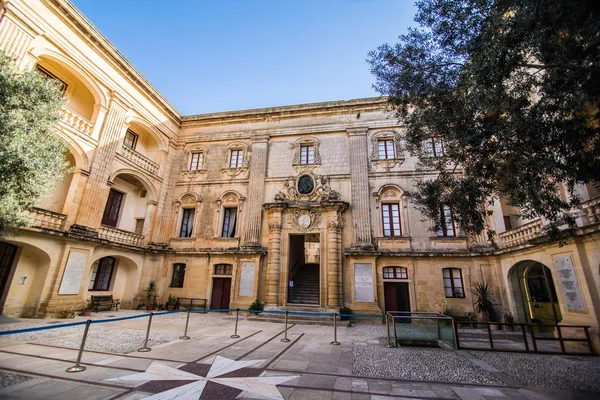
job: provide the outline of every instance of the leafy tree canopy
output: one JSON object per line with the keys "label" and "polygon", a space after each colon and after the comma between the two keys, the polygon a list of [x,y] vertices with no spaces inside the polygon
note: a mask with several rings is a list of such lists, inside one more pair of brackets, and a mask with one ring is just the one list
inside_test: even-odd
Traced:
{"label": "leafy tree canopy", "polygon": [[23,212],[28,208],[35,206],[40,197],[48,194],[52,191],[55,181],[63,177],[67,166],[65,155],[66,147],[58,138],[55,130],[63,100],[57,83],[50,79],[43,77],[35,71],[18,71],[12,59],[0,52],[0,232],[28,225],[28,221]]}
{"label": "leafy tree canopy", "polygon": [[[596,0],[562,1],[556,0],[419,0],[415,20],[421,27],[409,29],[394,46],[386,44],[371,52],[368,61],[376,80],[375,88],[383,95],[387,95],[400,120],[406,124],[405,141],[409,151],[420,156],[422,168],[434,168],[440,174],[434,179],[419,183],[412,196],[419,209],[434,221],[440,221],[440,202],[451,205],[455,219],[466,234],[476,234],[485,230],[492,199],[501,197],[520,209],[522,218],[545,217],[550,223],[550,236],[555,239],[559,233],[558,227],[563,223],[574,224],[574,217],[568,212],[581,201],[574,192],[575,185],[600,179],[600,131],[599,127],[600,65],[600,3]],[[442,138],[445,154],[441,157],[429,158],[423,153],[422,141],[431,136]],[[559,183],[565,183],[566,193],[560,194]]]}

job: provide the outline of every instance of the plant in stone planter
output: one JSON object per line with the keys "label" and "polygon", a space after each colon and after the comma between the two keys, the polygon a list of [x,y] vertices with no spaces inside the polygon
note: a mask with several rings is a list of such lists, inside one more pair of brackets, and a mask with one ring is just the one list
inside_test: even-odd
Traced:
{"label": "plant in stone planter", "polygon": [[[494,298],[493,294],[492,289],[486,282],[479,282],[475,285],[474,292],[474,302],[475,308],[479,313],[483,314],[486,320],[491,323],[498,322],[498,318],[497,313],[494,307]],[[498,329],[498,325],[496,323],[495,329]],[[492,324],[491,328],[494,329],[494,327]]]}
{"label": "plant in stone planter", "polygon": [[[344,306],[345,307],[340,307],[339,312],[339,314],[352,314],[352,309]],[[348,316],[340,316],[340,320],[345,321],[351,320],[350,319],[350,317]]]}
{"label": "plant in stone planter", "polygon": [[[514,322],[514,317],[511,312],[512,311],[505,311],[504,316],[504,322],[508,324],[513,324]],[[504,326],[505,330],[509,331],[510,332],[514,332],[514,326],[512,325],[508,325]]]}
{"label": "plant in stone planter", "polygon": [[86,306],[83,311],[82,309],[81,316],[90,316],[93,308],[92,302],[89,298],[86,302]]}
{"label": "plant in stone planter", "polygon": [[174,296],[170,294],[168,299],[167,302],[167,311],[173,311],[175,306],[177,302],[177,297]]}
{"label": "plant in stone planter", "polygon": [[146,310],[153,310],[154,308],[156,297],[156,282],[152,279],[148,284],[148,285],[145,291],[146,291],[146,297],[147,301],[146,306]]}

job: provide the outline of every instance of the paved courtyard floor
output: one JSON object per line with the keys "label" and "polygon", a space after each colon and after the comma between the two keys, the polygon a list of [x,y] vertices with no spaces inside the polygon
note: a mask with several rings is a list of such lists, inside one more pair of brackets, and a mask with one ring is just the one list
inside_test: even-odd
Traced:
{"label": "paved courtyard floor", "polygon": [[[7,399],[156,399],[344,399],[377,400],[410,398],[475,399],[600,399],[600,357],[525,354],[475,351],[456,351],[433,348],[385,348],[385,327],[381,325],[338,326],[337,338],[341,345],[333,345],[333,326],[291,325],[287,334],[288,342],[282,341],[285,335],[283,323],[250,321],[240,317],[237,338],[231,338],[235,328],[235,318],[221,314],[191,314],[188,332],[190,340],[180,340],[185,327],[186,313],[154,315],[148,345],[152,351],[138,352],[144,341],[148,317],[91,325],[81,364],[87,370],[69,374],[65,370],[75,364],[84,326],[77,326],[0,336],[0,399]],[[0,320],[0,331],[83,321],[87,319],[98,320],[140,315],[141,311],[95,312],[92,317],[77,317],[71,320]]]}

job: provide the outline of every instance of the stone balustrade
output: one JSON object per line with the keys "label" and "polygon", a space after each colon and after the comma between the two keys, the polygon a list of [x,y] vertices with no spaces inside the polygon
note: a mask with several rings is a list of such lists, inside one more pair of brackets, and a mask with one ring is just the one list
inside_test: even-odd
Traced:
{"label": "stone balustrade", "polygon": [[108,226],[102,225],[99,230],[98,234],[99,238],[112,241],[114,242],[127,244],[137,246],[143,246],[144,242],[144,236],[131,232]]}
{"label": "stone balustrade", "polygon": [[159,165],[141,154],[124,145],[123,144],[121,153],[123,157],[132,162],[136,165],[146,170],[155,175],[158,173]]}
{"label": "stone balustrade", "polygon": [[62,108],[60,120],[73,128],[86,135],[91,136],[93,129],[94,125],[88,120],[72,110],[66,108]]}
{"label": "stone balustrade", "polygon": [[529,241],[538,237],[542,223],[542,221],[538,219],[515,229],[505,232],[498,234],[499,238],[503,241],[503,247],[510,247],[526,243]]}
{"label": "stone balustrade", "polygon": [[600,198],[596,198],[585,202],[581,206],[582,213],[581,215],[584,219],[587,224],[594,224],[600,222]]}
{"label": "stone balustrade", "polygon": [[63,214],[39,208],[33,208],[25,212],[31,221],[31,227],[43,228],[57,230],[63,230],[64,226],[67,216]]}

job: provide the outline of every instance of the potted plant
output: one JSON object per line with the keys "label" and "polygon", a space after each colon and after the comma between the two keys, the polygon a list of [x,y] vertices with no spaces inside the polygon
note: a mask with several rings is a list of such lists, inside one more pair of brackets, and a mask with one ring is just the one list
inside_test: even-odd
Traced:
{"label": "potted plant", "polygon": [[248,307],[249,310],[256,311],[252,313],[256,315],[259,314],[264,309],[264,305],[257,299]]}
{"label": "potted plant", "polygon": [[[514,322],[514,317],[511,312],[512,311],[505,311],[504,316],[504,322],[508,324],[513,324]],[[506,331],[513,332],[514,332],[514,326],[512,325],[505,325],[504,327]]]}
{"label": "potted plant", "polygon": [[146,297],[147,301],[146,306],[146,310],[153,310],[155,305],[156,293],[155,295],[156,289],[156,282],[152,279],[148,284],[148,285],[145,291],[146,291]]}
{"label": "potted plant", "polygon": [[92,302],[89,298],[86,302],[86,305],[84,309],[81,313],[81,316],[90,316],[93,308]]}
{"label": "potted plant", "polygon": [[175,306],[177,302],[177,297],[174,296],[170,294],[168,299],[167,302],[167,311],[173,311]]}
{"label": "potted plant", "polygon": [[[339,312],[339,314],[352,314],[352,309],[348,307],[342,306],[344,307],[340,307]],[[340,316],[340,320],[342,321],[346,321],[350,320],[350,317],[348,316]]]}
{"label": "potted plant", "polygon": [[[491,287],[485,282],[479,282],[475,285],[474,292],[474,304],[476,309],[479,313],[483,314],[485,318],[488,322],[493,323],[498,322],[498,316],[493,304],[494,300],[493,293]],[[498,330],[498,324],[493,324],[489,328]]]}

